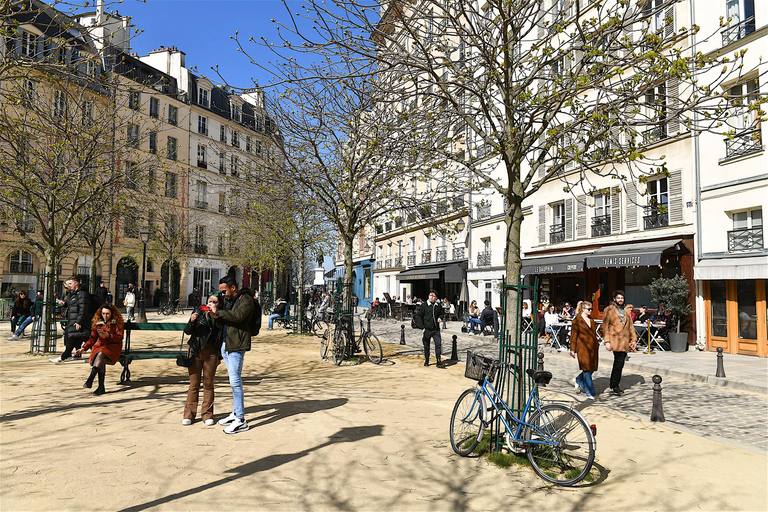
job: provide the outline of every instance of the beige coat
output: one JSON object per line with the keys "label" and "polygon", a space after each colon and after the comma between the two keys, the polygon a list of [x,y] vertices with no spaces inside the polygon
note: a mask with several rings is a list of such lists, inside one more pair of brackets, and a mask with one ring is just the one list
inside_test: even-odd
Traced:
{"label": "beige coat", "polygon": [[637,334],[634,328],[631,313],[627,312],[623,323],[617,308],[612,304],[604,309],[603,314],[603,322],[602,327],[604,340],[611,343],[611,350],[621,352],[628,352],[630,349],[630,343],[637,341]]}
{"label": "beige coat", "polygon": [[595,372],[598,368],[598,353],[599,345],[594,326],[588,326],[580,314],[572,321],[571,332],[571,351],[576,352],[579,364],[579,368],[583,371]]}

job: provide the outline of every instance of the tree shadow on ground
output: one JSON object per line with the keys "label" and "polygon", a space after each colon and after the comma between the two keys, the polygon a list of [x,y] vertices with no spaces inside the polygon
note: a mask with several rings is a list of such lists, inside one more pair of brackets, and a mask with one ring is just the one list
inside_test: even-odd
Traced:
{"label": "tree shadow on ground", "polygon": [[383,425],[373,425],[358,427],[346,427],[341,429],[326,442],[314,447],[294,453],[290,453],[268,456],[226,471],[226,475],[218,480],[147,502],[138,504],[121,510],[123,511],[139,511],[169,503],[182,498],[206,491],[218,486],[258,473],[268,471],[308,455],[313,452],[338,443],[355,442],[374,437],[381,436],[383,429]]}

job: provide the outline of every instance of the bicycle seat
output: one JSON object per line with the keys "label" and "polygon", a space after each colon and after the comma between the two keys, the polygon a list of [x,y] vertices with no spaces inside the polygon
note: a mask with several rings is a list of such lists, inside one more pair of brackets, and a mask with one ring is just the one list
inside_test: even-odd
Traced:
{"label": "bicycle seat", "polygon": [[536,371],[532,369],[527,369],[526,372],[529,377],[533,378],[534,382],[538,384],[542,384],[546,386],[550,382],[552,378],[552,373],[547,371]]}

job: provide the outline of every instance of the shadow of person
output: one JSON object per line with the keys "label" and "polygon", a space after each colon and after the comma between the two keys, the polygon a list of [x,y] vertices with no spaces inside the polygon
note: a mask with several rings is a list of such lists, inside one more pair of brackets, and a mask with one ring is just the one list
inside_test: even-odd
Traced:
{"label": "shadow of person", "polygon": [[123,512],[144,510],[177,500],[233,481],[257,473],[271,470],[285,464],[301,458],[313,452],[338,443],[355,442],[369,438],[381,436],[383,429],[383,425],[372,425],[357,427],[346,427],[331,435],[328,441],[314,447],[294,453],[290,453],[273,455],[227,470],[224,477],[212,482],[147,502],[122,509]]}
{"label": "shadow of person", "polygon": [[[279,420],[287,418],[294,415],[314,413],[323,410],[331,409],[345,405],[349,400],[346,398],[334,398],[326,400],[303,400],[260,405],[247,407],[244,411],[248,414],[257,415],[255,419],[250,422],[253,428],[269,424]],[[258,413],[264,413],[259,416]]]}

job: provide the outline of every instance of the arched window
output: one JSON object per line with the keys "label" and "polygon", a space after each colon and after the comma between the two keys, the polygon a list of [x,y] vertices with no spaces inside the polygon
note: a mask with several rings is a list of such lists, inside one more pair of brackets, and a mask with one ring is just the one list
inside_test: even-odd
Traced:
{"label": "arched window", "polygon": [[9,273],[15,273],[30,274],[34,273],[33,262],[33,258],[31,253],[21,250],[15,251],[10,255],[10,260]]}

